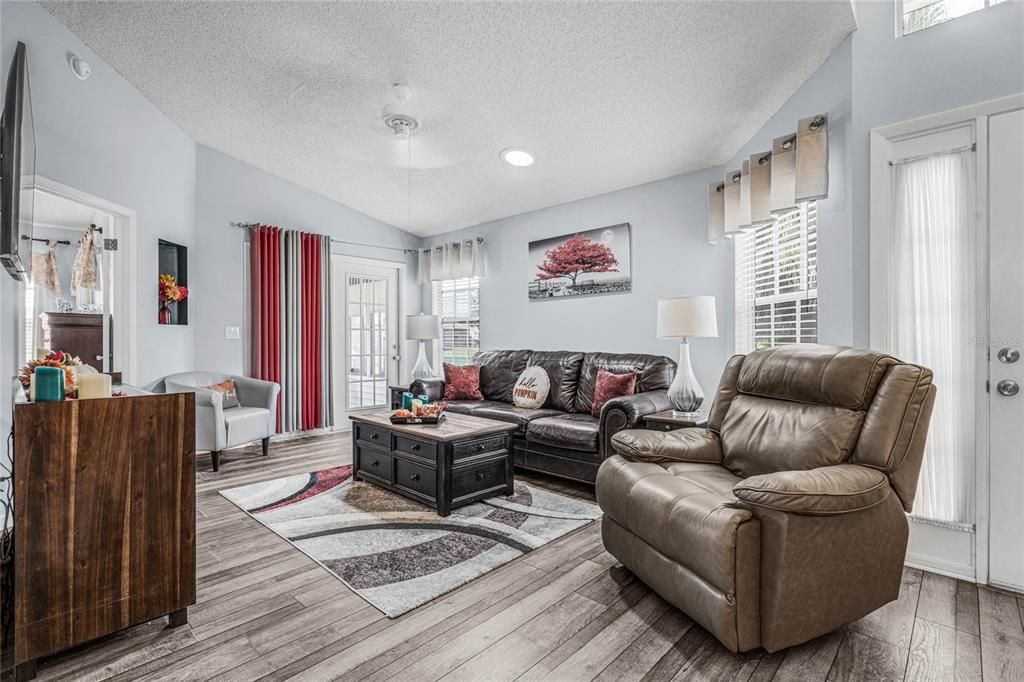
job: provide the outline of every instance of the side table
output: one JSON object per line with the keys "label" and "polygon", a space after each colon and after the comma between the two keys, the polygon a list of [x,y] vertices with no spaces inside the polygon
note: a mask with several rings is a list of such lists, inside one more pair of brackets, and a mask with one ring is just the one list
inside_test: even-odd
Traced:
{"label": "side table", "polygon": [[707,411],[700,412],[694,417],[690,417],[676,416],[674,410],[668,410],[643,416],[644,428],[651,430],[664,431],[670,431],[684,428],[699,427],[703,427],[707,425]]}

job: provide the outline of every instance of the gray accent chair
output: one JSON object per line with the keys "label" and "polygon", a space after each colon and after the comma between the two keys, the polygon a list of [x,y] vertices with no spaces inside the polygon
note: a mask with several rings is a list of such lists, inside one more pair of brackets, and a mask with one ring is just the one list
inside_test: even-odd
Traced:
{"label": "gray accent chair", "polygon": [[[166,393],[193,392],[196,396],[196,450],[210,450],[213,472],[219,471],[221,454],[223,450],[243,445],[258,440],[262,443],[263,456],[267,456],[270,438],[276,431],[277,404],[280,387],[277,383],[236,375],[204,371],[177,373],[166,377],[164,381]],[[234,380],[240,404],[238,408],[223,409],[221,393],[205,387],[229,380]]]}

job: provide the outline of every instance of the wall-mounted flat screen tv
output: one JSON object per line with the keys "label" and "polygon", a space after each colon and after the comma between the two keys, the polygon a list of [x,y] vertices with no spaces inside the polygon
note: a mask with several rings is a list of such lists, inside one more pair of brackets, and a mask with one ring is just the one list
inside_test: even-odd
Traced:
{"label": "wall-mounted flat screen tv", "polygon": [[25,281],[30,280],[31,266],[35,164],[35,143],[25,44],[18,42],[7,79],[2,118],[0,122],[0,205],[0,263],[14,279]]}

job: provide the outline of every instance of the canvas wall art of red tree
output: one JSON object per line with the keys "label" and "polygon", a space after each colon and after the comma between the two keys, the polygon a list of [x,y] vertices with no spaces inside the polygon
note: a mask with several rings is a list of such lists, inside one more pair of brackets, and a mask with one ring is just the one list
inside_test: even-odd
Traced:
{"label": "canvas wall art of red tree", "polygon": [[529,246],[530,279],[528,291],[530,299],[537,299],[627,292],[631,290],[630,253],[630,224],[624,223],[531,242]]}
{"label": "canvas wall art of red tree", "polygon": [[576,234],[557,247],[546,251],[546,259],[538,268],[537,280],[546,280],[564,277],[574,286],[580,273],[617,272],[618,261],[611,249],[604,245],[586,238],[580,234]]}

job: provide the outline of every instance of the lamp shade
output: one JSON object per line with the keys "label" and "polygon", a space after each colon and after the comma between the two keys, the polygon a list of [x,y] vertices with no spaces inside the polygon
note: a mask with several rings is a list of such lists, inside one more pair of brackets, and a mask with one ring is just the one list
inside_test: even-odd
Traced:
{"label": "lamp shade", "polygon": [[406,339],[411,340],[431,340],[440,338],[440,320],[438,316],[420,314],[406,316]]}
{"label": "lamp shade", "polygon": [[715,296],[683,296],[681,297],[659,299],[657,306],[657,338],[718,337]]}

